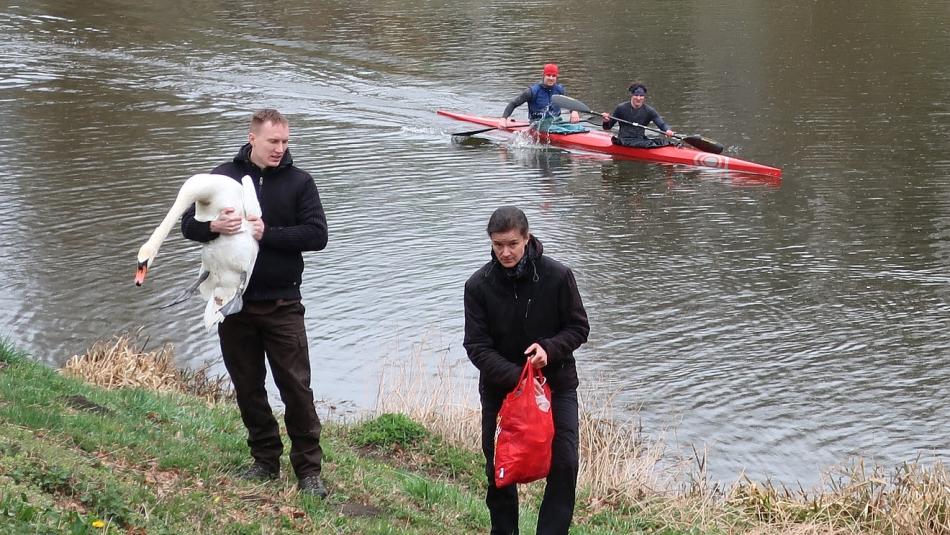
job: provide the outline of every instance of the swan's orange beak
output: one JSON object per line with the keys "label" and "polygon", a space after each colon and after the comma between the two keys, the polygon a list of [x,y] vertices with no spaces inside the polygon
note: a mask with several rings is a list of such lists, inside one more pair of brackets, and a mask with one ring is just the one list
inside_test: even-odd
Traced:
{"label": "swan's orange beak", "polygon": [[144,282],[147,274],[148,268],[148,262],[147,260],[140,262],[139,261],[134,281],[137,286],[141,286]]}

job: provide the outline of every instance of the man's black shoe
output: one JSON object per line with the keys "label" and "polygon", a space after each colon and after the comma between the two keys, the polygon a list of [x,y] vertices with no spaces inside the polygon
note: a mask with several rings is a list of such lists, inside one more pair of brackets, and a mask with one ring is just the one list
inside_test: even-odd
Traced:
{"label": "man's black shoe", "polygon": [[298,486],[300,493],[318,497],[322,499],[328,495],[328,491],[326,488],[319,475],[314,474],[312,475],[305,476],[298,481]]}
{"label": "man's black shoe", "polygon": [[277,479],[279,475],[279,469],[274,469],[259,463],[256,463],[245,469],[238,474],[238,479],[249,481],[257,481],[255,482],[269,481]]}

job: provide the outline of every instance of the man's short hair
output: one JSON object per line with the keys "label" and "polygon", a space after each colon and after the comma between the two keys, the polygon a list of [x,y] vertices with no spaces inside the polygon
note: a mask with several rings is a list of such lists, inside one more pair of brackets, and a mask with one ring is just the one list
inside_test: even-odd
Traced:
{"label": "man's short hair", "polygon": [[265,108],[257,111],[252,116],[250,124],[250,130],[253,132],[257,132],[263,124],[270,122],[274,124],[289,125],[288,121],[277,109]]}
{"label": "man's short hair", "polygon": [[529,227],[527,218],[523,211],[516,207],[511,205],[499,207],[495,210],[490,218],[486,229],[489,236],[494,233],[505,232],[512,230],[518,230],[522,236],[527,236],[529,232]]}

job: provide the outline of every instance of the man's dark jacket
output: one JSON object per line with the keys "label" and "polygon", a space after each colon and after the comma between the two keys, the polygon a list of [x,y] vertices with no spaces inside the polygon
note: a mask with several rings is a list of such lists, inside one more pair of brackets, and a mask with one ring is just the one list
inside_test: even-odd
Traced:
{"label": "man's dark jacket", "polygon": [[526,360],[524,350],[533,343],[538,342],[548,354],[548,363],[542,370],[553,390],[568,390],[577,388],[578,382],[573,351],[586,342],[589,331],[588,319],[571,269],[544,255],[540,241],[531,235],[526,249],[527,265],[520,277],[511,277],[492,253],[492,260],[473,274],[466,283],[464,292],[465,326],[464,346],[470,359],[480,371],[480,387],[490,394],[503,395],[515,387]]}
{"label": "man's dark jacket", "polygon": [[[251,145],[246,143],[231,161],[218,166],[211,173],[229,176],[239,182],[244,175],[250,175],[254,182],[266,229],[259,243],[260,248],[250,281],[243,297],[244,301],[261,301],[281,299],[301,300],[300,287],[304,265],[301,251],[319,251],[326,247],[328,236],[326,219],[317,188],[311,175],[294,166],[288,149],[277,167],[262,169],[250,161]],[[184,238],[206,243],[220,235],[210,231],[210,222],[201,222],[194,219],[195,211],[193,207],[182,216],[181,229]]]}

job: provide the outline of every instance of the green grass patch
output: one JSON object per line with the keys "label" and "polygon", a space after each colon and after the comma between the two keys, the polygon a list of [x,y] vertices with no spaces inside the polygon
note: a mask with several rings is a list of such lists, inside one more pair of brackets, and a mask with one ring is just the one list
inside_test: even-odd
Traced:
{"label": "green grass patch", "polygon": [[[484,502],[486,478],[482,453],[453,446],[403,414],[385,414],[357,424],[344,425],[328,422],[323,426],[324,478],[331,492],[326,501],[300,495],[286,460],[280,480],[259,485],[234,479],[233,474],[250,461],[245,441],[247,435],[233,402],[212,402],[184,393],[158,393],[138,388],[105,390],[35,363],[0,340],[0,532],[21,533],[277,534],[287,533],[431,534],[488,532],[489,518]],[[579,507],[579,519],[571,533],[632,532],[638,522],[625,515],[613,516],[606,510],[593,517]],[[541,487],[536,484],[523,492],[521,503],[521,527],[526,533],[534,530]]]}
{"label": "green grass patch", "polygon": [[[0,531],[15,533],[263,533],[336,532],[349,533],[431,533],[487,531],[487,514],[481,514],[481,491],[454,482],[453,475],[464,476],[467,466],[464,454],[444,446],[417,423],[401,415],[390,415],[359,426],[343,426],[329,422],[324,427],[324,475],[332,495],[325,501],[299,495],[288,465],[278,481],[258,485],[234,479],[233,474],[250,461],[239,413],[231,403],[210,404],[192,396],[131,389],[106,390],[66,377],[19,354],[7,345],[0,345]],[[392,459],[378,453],[384,451],[426,451],[427,467],[418,470],[405,462],[406,458]],[[441,475],[424,484],[435,469]]]}
{"label": "green grass patch", "polygon": [[429,434],[425,428],[404,415],[387,413],[357,425],[350,436],[353,443],[359,446],[369,446],[379,448],[390,448],[394,447],[409,448],[427,438]]}
{"label": "green grass patch", "polygon": [[[233,473],[250,463],[245,431],[234,403],[215,396],[155,392],[141,388],[103,389],[38,364],[0,339],[0,533],[81,534],[277,534],[316,533],[403,534],[486,533],[490,521],[484,501],[486,478],[481,452],[455,446],[404,414],[386,414],[354,424],[324,422],[324,479],[331,493],[326,500],[300,495],[285,456],[281,478],[260,485],[235,479]],[[685,535],[740,533],[950,533],[950,477],[944,469],[906,465],[891,476],[856,465],[830,492],[800,496],[782,489],[748,482],[721,495],[654,493],[632,501],[579,488],[572,535],[644,534]],[[521,532],[534,532],[544,484],[537,482],[519,487]]]}

